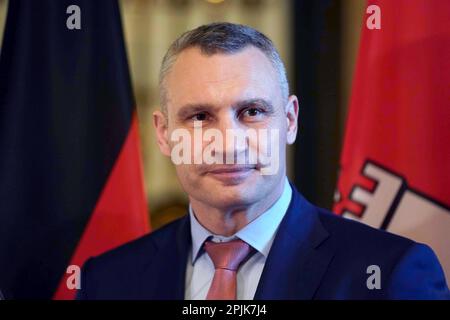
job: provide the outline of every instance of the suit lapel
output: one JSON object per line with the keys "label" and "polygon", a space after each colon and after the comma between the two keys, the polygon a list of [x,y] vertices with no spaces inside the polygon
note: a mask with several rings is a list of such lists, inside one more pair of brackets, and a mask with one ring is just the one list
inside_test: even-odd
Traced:
{"label": "suit lapel", "polygon": [[187,215],[180,219],[177,226],[173,230],[173,232],[166,233],[164,238],[159,239],[155,242],[157,253],[152,256],[152,261],[150,261],[146,267],[142,279],[141,290],[139,299],[178,300],[183,300],[185,291],[185,278],[186,266],[191,243],[190,227],[189,216]]}
{"label": "suit lapel", "polygon": [[325,246],[319,247],[330,236],[319,220],[317,209],[306,201],[292,185],[293,193],[291,202],[286,214],[281,223],[266,261],[255,295],[254,299],[312,299],[333,256],[333,251]]}

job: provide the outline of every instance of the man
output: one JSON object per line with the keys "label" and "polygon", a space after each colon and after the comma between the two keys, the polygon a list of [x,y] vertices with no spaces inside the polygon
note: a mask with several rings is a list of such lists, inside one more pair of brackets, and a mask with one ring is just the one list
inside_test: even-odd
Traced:
{"label": "man", "polygon": [[[446,299],[449,293],[442,270],[434,253],[427,246],[338,217],[307,202],[286,179],[286,145],[294,143],[297,133],[298,101],[296,96],[290,95],[284,67],[278,53],[269,39],[254,29],[245,26],[227,23],[217,23],[199,27],[184,34],[171,45],[163,61],[160,74],[161,111],[154,112],[154,124],[160,151],[174,161],[179,180],[190,199],[189,213],[180,219],[144,237],[88,261],[84,266],[78,298],[83,299],[404,299]],[[245,136],[244,143],[214,141],[231,132],[253,131],[259,134]],[[192,137],[194,147],[188,143],[178,152],[181,133]],[[196,135],[199,126],[204,130],[209,130],[209,138]],[[265,140],[259,133],[264,131],[273,134]],[[275,170],[267,169],[276,162]]]}

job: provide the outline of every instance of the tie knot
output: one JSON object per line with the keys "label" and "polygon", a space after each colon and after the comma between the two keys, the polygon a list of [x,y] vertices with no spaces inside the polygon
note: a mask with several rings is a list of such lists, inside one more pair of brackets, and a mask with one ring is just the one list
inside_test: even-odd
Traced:
{"label": "tie knot", "polygon": [[253,248],[245,242],[239,239],[226,242],[217,243],[210,241],[205,241],[204,247],[206,251],[210,257],[214,265],[215,269],[225,269],[235,271],[238,269],[240,265],[245,259],[251,253]]}

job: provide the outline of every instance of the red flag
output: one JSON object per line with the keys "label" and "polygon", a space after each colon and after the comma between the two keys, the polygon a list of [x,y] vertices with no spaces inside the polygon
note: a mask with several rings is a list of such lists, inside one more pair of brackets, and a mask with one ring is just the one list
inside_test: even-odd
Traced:
{"label": "red flag", "polygon": [[383,1],[369,1],[365,15],[349,110],[334,211],[338,214],[357,219],[370,225],[396,233],[430,245],[440,258],[448,278],[450,278],[450,111],[450,1],[411,0]]}

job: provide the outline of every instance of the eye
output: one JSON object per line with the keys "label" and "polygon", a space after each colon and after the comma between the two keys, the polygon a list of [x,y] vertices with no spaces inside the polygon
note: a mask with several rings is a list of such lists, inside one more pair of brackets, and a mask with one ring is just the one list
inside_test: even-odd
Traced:
{"label": "eye", "polygon": [[245,109],[242,113],[242,115],[245,117],[255,118],[263,115],[264,113],[264,111],[259,108],[253,107]]}
{"label": "eye", "polygon": [[199,113],[198,113],[190,117],[190,120],[199,121],[203,121],[207,120],[207,114],[205,112],[201,112]]}

